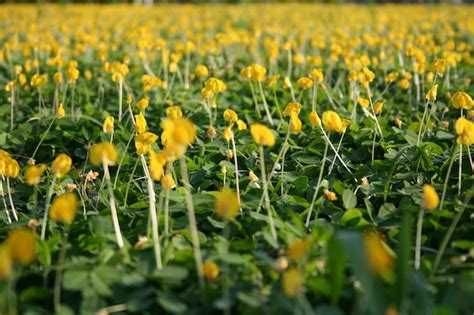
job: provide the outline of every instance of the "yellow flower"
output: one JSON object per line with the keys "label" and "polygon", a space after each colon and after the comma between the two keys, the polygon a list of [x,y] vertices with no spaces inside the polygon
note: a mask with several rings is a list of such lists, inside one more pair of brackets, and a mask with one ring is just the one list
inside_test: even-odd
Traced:
{"label": "yellow flower", "polygon": [[275,137],[271,130],[266,126],[265,125],[256,123],[257,124],[252,124],[250,127],[251,135],[253,136],[254,140],[258,145],[267,146],[272,147],[275,143]]}
{"label": "yellow flower", "polygon": [[290,125],[290,130],[295,133],[299,133],[301,131],[302,127],[302,123],[298,116],[297,112],[295,111],[294,110],[291,114]]}
{"label": "yellow flower", "polygon": [[57,111],[57,117],[58,119],[62,119],[65,115],[65,111],[62,103],[60,103],[58,108]]}
{"label": "yellow flower", "polygon": [[369,100],[365,98],[359,98],[358,100],[358,104],[363,107],[366,108],[368,108],[370,104]]}
{"label": "yellow flower", "polygon": [[430,66],[431,70],[436,73],[442,75],[446,70],[447,64],[447,60],[443,59],[436,59]]}
{"label": "yellow flower", "polygon": [[283,113],[284,116],[289,117],[291,116],[292,112],[296,112],[296,114],[299,114],[301,110],[302,106],[300,103],[296,102],[292,102],[287,105],[284,110]]}
{"label": "yellow flower", "polygon": [[182,117],[182,111],[180,107],[176,106],[171,106],[166,109],[166,116],[171,119],[177,119]]}
{"label": "yellow flower", "polygon": [[28,228],[19,228],[11,231],[6,240],[5,245],[9,252],[10,257],[14,260],[19,262],[24,265],[29,265],[34,260],[36,253],[35,248],[35,239],[34,234],[32,230]]}
{"label": "yellow flower", "polygon": [[319,127],[321,125],[321,121],[319,116],[316,111],[312,111],[309,115],[309,119],[312,126],[315,127]]}
{"label": "yellow flower", "polygon": [[344,131],[342,121],[340,117],[336,112],[332,111],[325,111],[322,116],[322,122],[325,129],[329,131],[343,132]]}
{"label": "yellow flower", "polygon": [[13,262],[8,249],[6,245],[0,245],[0,279],[4,280],[9,279],[12,273],[13,269]]}
{"label": "yellow flower", "polygon": [[311,78],[307,77],[302,77],[298,79],[297,82],[296,81],[298,87],[304,89],[308,89],[312,87],[314,82],[313,81]]}
{"label": "yellow flower", "polygon": [[47,165],[41,164],[37,166],[33,165],[27,168],[24,175],[25,175],[25,179],[28,185],[35,185],[39,183],[40,182],[42,173],[45,171]]}
{"label": "yellow flower", "polygon": [[364,245],[368,263],[371,270],[380,275],[383,275],[389,272],[393,269],[394,262],[394,258],[390,253],[385,244],[381,239],[377,232],[369,232],[364,235]]}
{"label": "yellow flower", "polygon": [[249,172],[249,178],[251,182],[255,182],[254,183],[259,181],[259,179],[257,175],[251,170]]}
{"label": "yellow flower", "polygon": [[283,83],[284,88],[288,89],[292,87],[292,85],[291,81],[289,77],[285,77],[284,80],[284,85]]}
{"label": "yellow flower", "polygon": [[474,123],[463,117],[460,117],[456,122],[455,126],[455,130],[458,135],[457,142],[458,143],[464,145],[470,145],[474,144]]}
{"label": "yellow flower", "polygon": [[189,119],[185,118],[181,118],[173,120],[169,119],[164,120],[162,125],[163,129],[163,145],[178,145],[186,147],[190,144],[194,142],[196,138],[196,129],[193,123]]}
{"label": "yellow flower", "polygon": [[274,86],[277,82],[280,76],[278,75],[273,75],[268,78],[267,83],[270,86]]}
{"label": "yellow flower", "polygon": [[282,284],[283,292],[288,296],[293,298],[297,297],[302,290],[304,282],[303,276],[302,276],[300,271],[296,268],[289,268],[284,274],[282,278]]}
{"label": "yellow flower", "polygon": [[236,122],[238,120],[238,116],[236,112],[230,109],[226,109],[223,114],[224,120],[225,120],[231,123]]}
{"label": "yellow flower", "polygon": [[308,238],[304,238],[306,239],[298,239],[294,241],[288,246],[287,250],[287,254],[290,259],[296,262],[300,260],[306,255],[310,248],[311,242],[312,241]]}
{"label": "yellow flower", "polygon": [[244,130],[248,129],[247,128],[247,124],[242,120],[238,119],[236,123],[237,125],[237,127],[239,131]]}
{"label": "yellow flower", "polygon": [[63,79],[62,73],[60,72],[56,72],[54,75],[54,81],[57,85],[58,84],[62,83]]}
{"label": "yellow flower", "polygon": [[252,76],[251,69],[250,65],[249,67],[242,68],[240,72],[241,76],[244,81],[248,81]]}
{"label": "yellow flower", "polygon": [[77,197],[75,193],[71,192],[67,192],[63,194],[56,197],[53,202],[50,209],[49,218],[54,221],[58,221],[67,224],[71,224],[74,220],[77,210]]}
{"label": "yellow flower", "polygon": [[223,136],[226,141],[229,142],[232,140],[233,134],[232,130],[232,126],[229,126],[225,128],[223,132]]}
{"label": "yellow flower", "polygon": [[114,132],[114,118],[113,116],[109,116],[107,117],[106,117],[103,123],[103,132],[107,134],[110,134]]}
{"label": "yellow flower", "polygon": [[313,69],[309,74],[308,76],[314,80],[315,82],[319,83],[323,81],[324,79],[324,75],[322,69]]}
{"label": "yellow flower", "polygon": [[135,115],[135,129],[138,134],[141,134],[145,132],[147,128],[147,123],[145,118],[143,114],[141,113],[137,115]]}
{"label": "yellow flower", "polygon": [[363,68],[363,73],[365,76],[366,81],[371,82],[375,79],[375,74],[371,70],[366,67]]}
{"label": "yellow flower", "polygon": [[324,193],[326,198],[330,201],[336,201],[337,199],[337,197],[335,193],[331,191],[327,190],[325,190]]}
{"label": "yellow flower", "polygon": [[108,142],[104,142],[92,145],[90,150],[89,159],[92,164],[96,166],[102,165],[104,163],[108,165],[114,165],[116,161],[117,157],[117,152],[115,147],[112,143]]}
{"label": "yellow flower", "polygon": [[393,82],[398,78],[399,74],[398,72],[393,72],[389,73],[385,78],[385,80],[387,83],[391,83]]}
{"label": "yellow flower", "polygon": [[424,184],[426,185],[423,185],[423,193],[424,207],[428,210],[432,210],[438,207],[439,205],[439,197],[434,187],[428,184]]}
{"label": "yellow flower", "polygon": [[374,104],[374,110],[375,114],[379,114],[382,110],[384,106],[384,101],[379,101]]}
{"label": "yellow flower", "polygon": [[145,96],[146,97],[141,98],[137,103],[137,107],[141,110],[145,110],[148,107],[149,103],[149,98]]}
{"label": "yellow flower", "polygon": [[69,171],[72,165],[72,160],[68,155],[61,153],[55,159],[52,163],[51,168],[52,173],[57,177],[60,178],[66,175]]}
{"label": "yellow flower", "polygon": [[203,274],[207,281],[210,282],[214,280],[218,277],[219,273],[219,269],[217,265],[215,263],[211,262],[205,262],[203,265]]}
{"label": "yellow flower", "polygon": [[207,77],[208,75],[208,70],[206,66],[201,64],[195,68],[195,75],[199,77]]}
{"label": "yellow flower", "polygon": [[17,161],[11,158],[12,157],[8,157],[4,159],[3,158],[0,162],[1,163],[0,170],[1,175],[6,176],[4,177],[14,178],[18,177],[20,171],[20,167]]}
{"label": "yellow flower", "polygon": [[5,89],[6,92],[10,92],[14,89],[16,82],[13,80],[10,81],[6,84]]}
{"label": "yellow flower", "polygon": [[467,93],[459,91],[459,92],[454,93],[451,98],[451,103],[454,108],[460,109],[464,109],[468,110],[472,108],[474,103],[471,97]]}
{"label": "yellow flower", "polygon": [[437,94],[438,84],[434,84],[431,89],[430,89],[426,95],[426,100],[431,101],[435,101],[437,96]]}
{"label": "yellow flower", "polygon": [[400,89],[405,90],[406,90],[410,87],[410,83],[408,79],[402,79],[398,81],[397,85]]}
{"label": "yellow flower", "polygon": [[253,64],[249,67],[251,68],[250,73],[251,71],[251,76],[252,80],[259,82],[261,82],[265,80],[266,72],[267,72],[266,68],[258,64]]}
{"label": "yellow flower", "polygon": [[162,187],[170,190],[175,188],[176,187],[175,182],[171,173],[168,173],[163,176],[162,175],[161,183]]}
{"label": "yellow flower", "polygon": [[164,165],[166,165],[167,160],[163,153],[157,153],[152,150],[151,149],[149,156],[149,169],[151,178],[156,181],[160,181],[163,175],[163,169]]}
{"label": "yellow flower", "polygon": [[137,154],[142,155],[147,154],[151,149],[151,145],[157,141],[159,137],[155,134],[150,132],[145,132],[140,134],[135,137],[135,147],[137,151]]}
{"label": "yellow flower", "polygon": [[224,188],[224,189],[217,193],[216,198],[214,209],[217,216],[226,221],[229,221],[235,218],[239,211],[240,206],[238,200],[236,193],[232,190],[228,188]]}

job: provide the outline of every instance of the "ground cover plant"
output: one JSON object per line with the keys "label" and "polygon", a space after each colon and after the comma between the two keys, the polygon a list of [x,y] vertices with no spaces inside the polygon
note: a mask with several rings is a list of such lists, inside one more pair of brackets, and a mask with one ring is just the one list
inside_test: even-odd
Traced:
{"label": "ground cover plant", "polygon": [[472,146],[474,142],[473,79],[474,11],[472,6],[263,4],[259,5],[162,5],[151,7],[120,5],[40,5],[0,5],[0,211],[0,314],[334,314],[471,314],[474,310],[473,169]]}

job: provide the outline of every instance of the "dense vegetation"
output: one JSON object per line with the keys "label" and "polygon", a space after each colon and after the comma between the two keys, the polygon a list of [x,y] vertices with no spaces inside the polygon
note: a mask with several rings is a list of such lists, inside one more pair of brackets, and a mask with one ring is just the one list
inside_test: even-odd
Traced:
{"label": "dense vegetation", "polygon": [[0,190],[0,314],[146,314],[169,313],[204,314],[224,313],[265,314],[471,314],[474,309],[473,171],[474,115],[472,97],[474,25],[472,6],[380,6],[281,4],[277,5],[217,6],[169,5],[152,7],[81,5],[0,5]]}

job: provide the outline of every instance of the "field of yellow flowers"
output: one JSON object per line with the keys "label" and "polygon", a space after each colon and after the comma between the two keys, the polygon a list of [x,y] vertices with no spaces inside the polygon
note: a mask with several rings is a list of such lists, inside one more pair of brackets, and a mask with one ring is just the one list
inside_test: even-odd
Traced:
{"label": "field of yellow flowers", "polygon": [[474,7],[438,5],[377,6],[305,4],[207,5],[162,5],[151,7],[124,5],[37,5],[0,5],[0,314],[313,314],[317,315],[362,314],[471,314],[474,310],[474,171],[473,152]]}

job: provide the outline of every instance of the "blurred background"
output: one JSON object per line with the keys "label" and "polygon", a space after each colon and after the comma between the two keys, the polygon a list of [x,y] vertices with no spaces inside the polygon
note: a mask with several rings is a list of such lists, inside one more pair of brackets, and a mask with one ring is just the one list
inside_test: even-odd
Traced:
{"label": "blurred background", "polygon": [[35,3],[39,2],[46,3],[46,2],[53,3],[128,3],[149,4],[147,5],[162,3],[251,3],[292,2],[304,2],[309,3],[313,2],[328,3],[428,3],[468,3],[474,3],[474,0],[326,0],[290,1],[280,0],[276,1],[272,0],[220,0],[97,0],[59,0],[55,1],[29,0],[0,0],[0,4],[3,3]]}

